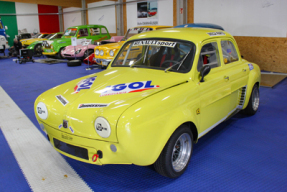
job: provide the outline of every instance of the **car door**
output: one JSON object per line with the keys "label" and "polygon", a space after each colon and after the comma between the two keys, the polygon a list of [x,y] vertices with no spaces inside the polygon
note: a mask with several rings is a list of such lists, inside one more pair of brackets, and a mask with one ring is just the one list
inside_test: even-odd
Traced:
{"label": "car door", "polygon": [[237,108],[241,108],[244,102],[245,96],[246,87],[248,79],[249,70],[248,63],[247,61],[243,60],[239,57],[240,54],[236,43],[233,39],[229,38],[230,39],[222,38],[220,43],[221,45],[222,57],[227,73],[228,78],[231,85],[230,109],[231,111],[236,109]]}
{"label": "car door", "polygon": [[210,73],[204,78],[204,82],[199,82],[201,78],[198,78],[198,86],[200,101],[200,107],[197,112],[200,116],[199,138],[202,136],[222,121],[227,117],[229,112],[230,98],[231,89],[229,80],[228,80],[225,66],[221,63],[219,47],[220,39],[214,39],[203,43],[199,57],[198,61],[197,70],[199,76],[199,72],[204,65],[210,65],[211,69]]}

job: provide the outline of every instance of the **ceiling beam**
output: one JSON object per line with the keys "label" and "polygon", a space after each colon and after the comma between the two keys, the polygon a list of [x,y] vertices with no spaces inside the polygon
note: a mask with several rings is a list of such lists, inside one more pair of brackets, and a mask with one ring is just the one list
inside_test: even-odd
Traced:
{"label": "ceiling beam", "polygon": [[87,4],[96,2],[105,1],[115,1],[116,2],[118,0],[86,0],[86,2]]}
{"label": "ceiling beam", "polygon": [[36,4],[49,5],[59,6],[68,7],[77,7],[81,8],[81,0],[48,0],[50,1],[44,0],[4,0],[10,2],[28,3]]}

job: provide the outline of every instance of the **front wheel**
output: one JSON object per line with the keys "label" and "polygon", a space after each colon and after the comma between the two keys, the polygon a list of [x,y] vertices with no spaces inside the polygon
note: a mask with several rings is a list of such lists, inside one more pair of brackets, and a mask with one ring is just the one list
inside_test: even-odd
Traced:
{"label": "front wheel", "polygon": [[175,131],[167,143],[156,162],[154,164],[155,170],[160,174],[166,177],[173,178],[180,177],[178,176],[182,175],[187,168],[189,162],[192,154],[193,148],[193,136],[191,131],[189,127],[185,125],[182,125]]}
{"label": "front wheel", "polygon": [[35,57],[40,56],[41,56],[43,51],[42,48],[42,44],[37,44],[36,46],[35,44],[34,51],[34,56],[37,56]]}
{"label": "front wheel", "polygon": [[258,110],[260,97],[259,92],[259,88],[257,84],[255,84],[252,91],[247,107],[242,111],[244,113],[242,114],[250,115],[250,116],[255,114],[257,111]]}

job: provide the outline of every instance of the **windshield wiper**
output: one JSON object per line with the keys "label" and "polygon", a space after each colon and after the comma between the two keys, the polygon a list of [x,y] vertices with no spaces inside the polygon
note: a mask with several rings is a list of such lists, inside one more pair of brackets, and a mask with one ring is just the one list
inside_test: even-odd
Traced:
{"label": "windshield wiper", "polygon": [[188,53],[188,54],[186,54],[182,61],[174,64],[175,65],[173,65],[169,67],[164,70],[166,72],[170,70],[172,68],[177,65],[178,65],[180,66],[176,69],[178,70],[181,66],[187,57],[189,55],[191,51],[191,49]]}

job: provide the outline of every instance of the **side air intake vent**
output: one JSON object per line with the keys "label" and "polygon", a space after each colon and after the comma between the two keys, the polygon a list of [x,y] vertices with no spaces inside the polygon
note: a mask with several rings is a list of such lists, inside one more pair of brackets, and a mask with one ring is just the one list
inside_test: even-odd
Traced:
{"label": "side air intake vent", "polygon": [[243,106],[245,101],[246,95],[247,86],[245,86],[241,88],[239,92],[239,104],[238,108],[240,108],[240,110]]}

